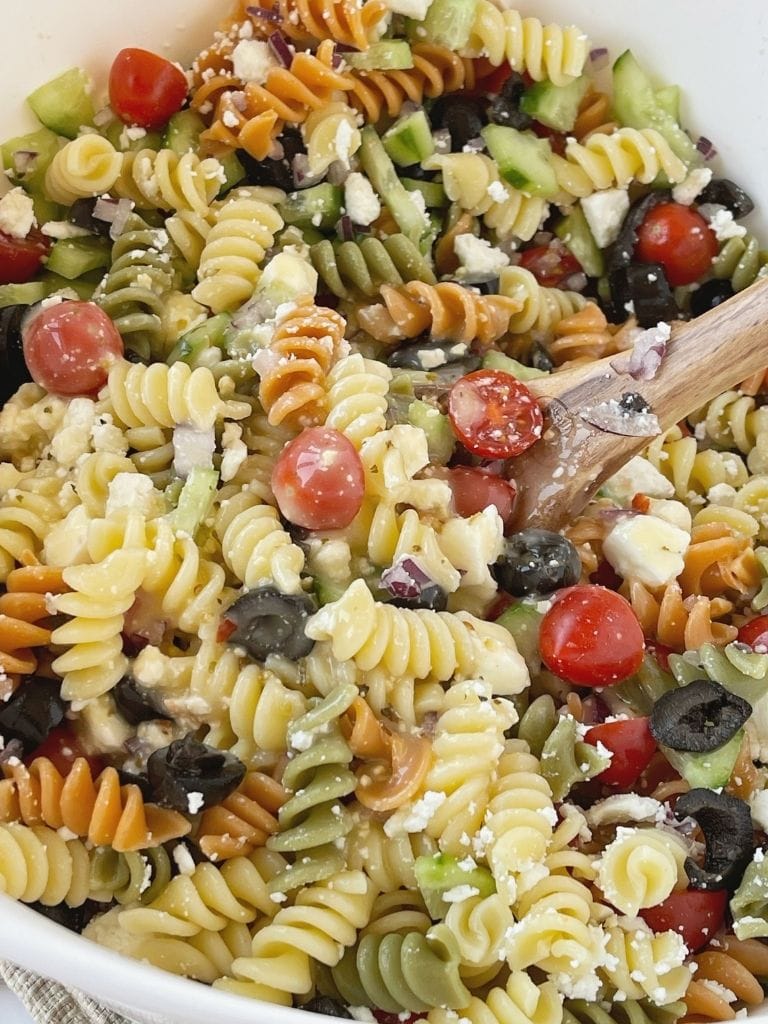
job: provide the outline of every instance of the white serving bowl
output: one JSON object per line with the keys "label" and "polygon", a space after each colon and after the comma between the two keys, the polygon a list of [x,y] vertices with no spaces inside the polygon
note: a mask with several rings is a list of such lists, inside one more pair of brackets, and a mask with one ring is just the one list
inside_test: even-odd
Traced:
{"label": "white serving bowl", "polygon": [[[518,6],[524,13],[583,26],[595,44],[609,46],[614,57],[629,45],[643,62],[664,80],[682,85],[685,93],[685,121],[690,128],[713,139],[721,155],[717,164],[751,193],[758,205],[750,226],[768,240],[768,118],[763,91],[768,64],[768,4],[763,0],[742,0],[736,5],[714,0],[604,0],[521,0]],[[103,89],[112,56],[125,45],[142,45],[184,62],[205,43],[230,0],[132,0],[127,4],[97,0],[3,0],[0,21],[0,73],[5,97],[0,125],[2,140],[34,126],[22,100],[31,90],[72,65],[82,65],[93,73],[97,89]],[[224,994],[119,956],[63,929],[27,908],[0,895],[0,956],[84,991],[144,1024],[296,1024],[307,1019],[305,1014]],[[760,1009],[752,1017],[768,1024],[768,1009]]]}

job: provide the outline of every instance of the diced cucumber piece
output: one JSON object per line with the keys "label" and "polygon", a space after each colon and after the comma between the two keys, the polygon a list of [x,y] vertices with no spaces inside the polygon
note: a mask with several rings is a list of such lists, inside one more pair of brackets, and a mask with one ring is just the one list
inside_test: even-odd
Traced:
{"label": "diced cucumber piece", "polygon": [[496,620],[498,624],[508,630],[514,639],[519,652],[523,657],[531,673],[538,673],[541,669],[541,661],[539,651],[539,632],[543,614],[537,610],[534,605],[523,602],[518,602],[509,608]]}
{"label": "diced cucumber piece", "polygon": [[81,126],[92,126],[95,111],[90,95],[90,78],[81,68],[72,68],[36,89],[26,100],[41,123],[59,135],[73,140],[78,134]]}
{"label": "diced cucumber piece", "polygon": [[94,274],[90,273],[83,277],[73,280],[69,280],[57,274],[46,273],[41,276],[40,281],[45,285],[47,295],[52,295],[61,292],[74,292],[82,300],[90,300],[103,275],[100,270]]}
{"label": "diced cucumber piece", "polygon": [[442,184],[436,181],[424,181],[416,179],[406,178],[402,178],[401,181],[405,189],[410,192],[420,191],[424,197],[427,208],[441,208],[447,206],[449,201]]}
{"label": "diced cucumber piece", "polygon": [[226,334],[231,322],[231,318],[229,314],[222,313],[208,318],[205,322],[189,331],[181,337],[169,354],[166,361],[170,364],[180,361],[194,364],[197,358],[204,349],[215,347],[224,349]]}
{"label": "diced cucumber piece", "polygon": [[56,241],[49,254],[46,265],[47,270],[71,281],[90,271],[108,266],[111,260],[112,243],[108,238],[94,237],[79,237]]}
{"label": "diced cucumber piece", "polygon": [[410,44],[404,40],[388,39],[373,43],[364,51],[344,54],[344,59],[351,67],[364,70],[405,70],[413,67],[413,59]]}
{"label": "diced cucumber piece", "polygon": [[393,164],[376,130],[371,124],[362,130],[362,141],[359,155],[363,169],[374,188],[388,208],[403,233],[417,245],[430,228],[425,219],[398,178]]}
{"label": "diced cucumber piece", "polygon": [[[17,184],[21,184],[33,196],[44,195],[44,181],[48,167],[62,144],[61,138],[47,128],[42,128],[32,133],[12,138],[1,146],[3,167],[10,170],[12,180]],[[15,169],[14,156],[17,152],[38,154],[31,162],[26,173],[20,175]]]}
{"label": "diced cucumber piece", "polygon": [[652,83],[629,49],[618,58],[613,67],[613,103],[616,116],[622,125],[638,129],[651,128],[660,132],[680,159],[690,165],[700,163],[702,158],[692,140],[666,108],[659,104]]}
{"label": "diced cucumber piece", "polygon": [[555,233],[578,261],[586,274],[590,277],[601,278],[605,271],[605,264],[603,254],[597,245],[595,241],[581,206],[575,206],[570,213],[561,220],[555,228]]}
{"label": "diced cucumber piece", "polygon": [[483,358],[483,368],[501,370],[509,373],[519,380],[524,382],[541,378],[550,375],[546,371],[527,366],[497,350],[490,350]]}
{"label": "diced cucumber piece", "polygon": [[436,854],[432,856],[421,856],[416,859],[415,866],[416,880],[428,910],[432,916],[442,918],[451,904],[443,900],[443,894],[461,886],[469,886],[477,891],[477,895],[483,898],[490,896],[497,890],[490,870],[484,867],[465,868],[455,856],[444,854]]}
{"label": "diced cucumber piece", "polygon": [[421,400],[415,400],[408,408],[408,419],[411,424],[424,430],[427,440],[430,463],[445,465],[454,453],[456,439],[447,416],[443,414],[434,406]]}
{"label": "diced cucumber piece", "polygon": [[713,751],[701,753],[677,751],[660,744],[660,749],[671,765],[689,784],[693,788],[717,788],[727,785],[741,749],[744,735],[743,730],[739,730],[727,743]]}
{"label": "diced cucumber piece", "polygon": [[451,50],[459,50],[467,45],[475,19],[477,0],[433,0],[423,21],[408,20],[407,26],[409,36],[413,42],[427,42],[441,45]]}
{"label": "diced cucumber piece", "polygon": [[23,284],[7,284],[0,286],[0,308],[15,305],[31,305],[43,299],[50,293],[44,281],[33,281]]}
{"label": "diced cucumber piece", "polygon": [[394,162],[400,166],[408,166],[419,163],[431,156],[435,148],[431,126],[424,110],[421,109],[401,117],[384,133],[382,139],[386,152]]}
{"label": "diced cucumber piece", "polygon": [[564,132],[572,129],[576,120],[579,106],[589,86],[589,80],[585,75],[564,86],[557,86],[547,80],[535,84],[524,93],[520,103],[521,110],[543,124],[559,131]]}
{"label": "diced cucumber piece", "polygon": [[171,149],[175,153],[181,156],[191,151],[196,152],[198,148],[200,134],[205,128],[205,123],[201,115],[191,109],[184,109],[172,115],[166,127],[163,139],[163,147]]}
{"label": "diced cucumber piece", "polygon": [[219,162],[222,166],[224,171],[225,178],[218,195],[221,196],[229,191],[242,181],[246,175],[246,170],[234,151],[230,151],[218,157]]}
{"label": "diced cucumber piece", "polygon": [[343,191],[341,187],[325,182],[307,189],[290,193],[279,206],[279,210],[285,222],[302,226],[312,226],[326,230],[333,228],[341,215],[343,199]]}
{"label": "diced cucumber piece", "polygon": [[514,128],[491,124],[482,129],[482,134],[490,154],[497,164],[502,177],[515,188],[528,194],[549,199],[558,193],[558,184],[551,160],[551,149],[547,140],[538,138],[531,132],[521,132]]}
{"label": "diced cucumber piece", "polygon": [[163,135],[158,132],[146,132],[137,138],[132,138],[128,135],[125,124],[120,121],[113,121],[103,130],[103,134],[114,147],[121,152],[136,152],[147,149],[158,151],[163,147]]}
{"label": "diced cucumber piece", "polygon": [[669,85],[656,90],[655,96],[658,106],[669,114],[679,124],[680,118],[681,88],[676,85]]}
{"label": "diced cucumber piece", "polygon": [[342,597],[348,588],[348,584],[339,582],[320,575],[315,575],[314,579],[313,588],[314,593],[320,605],[330,604]]}
{"label": "diced cucumber piece", "polygon": [[189,474],[179,496],[173,519],[174,529],[186,533],[193,537],[201,524],[209,513],[216,491],[219,475],[216,470],[199,467],[194,467]]}

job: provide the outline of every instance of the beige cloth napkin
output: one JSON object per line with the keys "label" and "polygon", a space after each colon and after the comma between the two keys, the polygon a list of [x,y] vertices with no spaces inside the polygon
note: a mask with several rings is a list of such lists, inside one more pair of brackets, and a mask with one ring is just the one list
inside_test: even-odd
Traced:
{"label": "beige cloth napkin", "polygon": [[90,997],[77,990],[68,989],[56,982],[45,979],[8,962],[0,962],[0,977],[15,994],[38,1024],[132,1024],[128,1019],[107,1008],[100,1006]]}

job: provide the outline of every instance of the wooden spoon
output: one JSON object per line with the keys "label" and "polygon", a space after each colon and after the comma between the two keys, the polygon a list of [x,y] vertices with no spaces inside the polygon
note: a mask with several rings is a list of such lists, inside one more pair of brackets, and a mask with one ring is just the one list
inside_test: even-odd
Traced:
{"label": "wooden spoon", "polygon": [[544,439],[512,462],[513,475],[520,489],[515,515],[515,527],[537,526],[557,530],[577,516],[603,482],[648,445],[652,438],[609,433],[587,421],[595,407],[630,393],[642,396],[664,431],[722,393],[768,365],[768,279],[761,279],[744,291],[693,321],[675,323],[661,365],[652,381],[637,381],[627,373],[631,352],[624,352],[528,383],[529,389],[541,399],[545,414]]}

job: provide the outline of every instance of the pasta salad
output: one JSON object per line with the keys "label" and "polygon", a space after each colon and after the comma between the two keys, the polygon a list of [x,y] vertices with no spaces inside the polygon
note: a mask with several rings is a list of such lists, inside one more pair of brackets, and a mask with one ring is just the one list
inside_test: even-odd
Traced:
{"label": "pasta salad", "polygon": [[[761,1003],[768,974],[768,377],[760,373],[662,434],[641,392],[663,362],[671,321],[699,316],[767,274],[768,255],[742,222],[754,205],[739,183],[713,175],[714,146],[685,132],[679,88],[656,82],[629,49],[613,60],[577,27],[549,25],[489,0],[240,0],[188,67],[130,46],[114,57],[103,102],[79,67],[66,71],[28,97],[41,127],[0,147],[0,357],[4,366],[0,448],[0,889],[59,923],[125,955],[228,992],[334,1017],[436,1024],[650,1024],[733,1019]],[[550,374],[630,349],[637,386],[619,412],[646,424],[649,444],[558,534],[516,520],[515,458],[545,442],[551,424],[527,384]]]}

